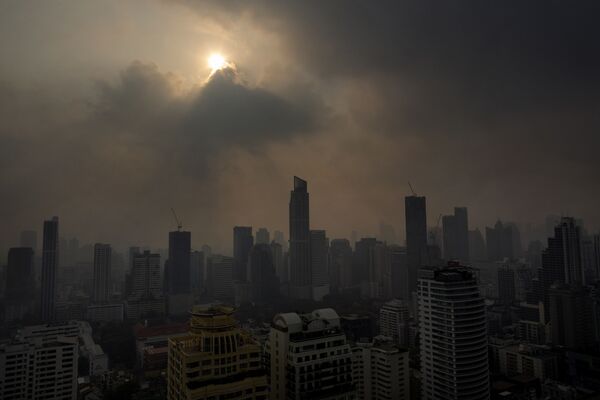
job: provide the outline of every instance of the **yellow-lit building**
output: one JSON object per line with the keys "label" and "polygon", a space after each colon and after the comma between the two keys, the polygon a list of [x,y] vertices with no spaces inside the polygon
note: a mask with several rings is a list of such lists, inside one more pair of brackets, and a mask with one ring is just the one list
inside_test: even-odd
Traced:
{"label": "yellow-lit building", "polygon": [[267,399],[269,393],[266,374],[261,359],[261,347],[248,333],[239,328],[237,321],[232,316],[234,308],[221,305],[193,306],[191,314],[189,335],[169,339],[168,374],[168,400],[186,400]]}

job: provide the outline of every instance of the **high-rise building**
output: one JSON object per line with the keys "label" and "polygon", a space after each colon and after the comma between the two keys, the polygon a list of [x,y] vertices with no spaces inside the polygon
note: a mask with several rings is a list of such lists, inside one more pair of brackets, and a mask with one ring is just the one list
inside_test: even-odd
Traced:
{"label": "high-rise building", "polygon": [[59,234],[58,217],[54,217],[50,220],[44,221],[43,230],[42,268],[41,291],[41,309],[40,316],[43,321],[53,321],[55,314],[56,288],[59,257]]}
{"label": "high-rise building", "polygon": [[252,227],[235,226],[233,232],[234,236],[233,241],[233,279],[240,282],[244,282],[248,280],[248,271],[247,273],[248,257],[254,243],[252,231]]}
{"label": "high-rise building", "polygon": [[287,244],[284,237],[284,233],[278,230],[275,230],[274,233],[273,237],[273,241],[281,245],[283,250],[285,251],[287,248]]}
{"label": "high-rise building", "polygon": [[[426,206],[426,198],[417,196],[406,196],[405,201],[406,244],[406,249],[408,266],[407,289],[407,296],[410,297],[412,293],[416,291],[416,287],[419,267],[423,264],[423,257],[427,249],[427,229]],[[406,297],[405,300],[410,300]]]}
{"label": "high-rise building", "polygon": [[329,279],[331,292],[337,293],[350,288],[352,285],[352,250],[350,243],[347,239],[332,239],[329,252]]}
{"label": "high-rise building", "polygon": [[324,230],[310,230],[310,247],[311,267],[312,289],[312,298],[316,301],[321,301],[325,295],[329,294],[330,288],[329,283],[328,260],[329,241]]}
{"label": "high-rise building", "polygon": [[469,255],[471,261],[484,261],[488,259],[486,249],[486,245],[482,233],[478,228],[474,230],[469,230]]}
{"label": "high-rise building", "polygon": [[462,262],[469,262],[469,245],[468,222],[468,215],[466,207],[454,207],[454,215],[446,216],[442,217],[443,233],[444,257],[447,260],[459,260]]}
{"label": "high-rise building", "polygon": [[356,389],[356,398],[361,399],[389,399],[406,400],[410,399],[409,368],[409,354],[407,350],[402,348],[385,337],[375,337],[372,342],[358,342],[352,349],[352,376]]}
{"label": "high-rise building", "polygon": [[542,296],[545,307],[545,316],[547,321],[550,317],[549,312],[549,299],[548,295],[551,286],[557,284],[582,284],[584,279],[581,255],[581,236],[580,227],[576,225],[575,219],[570,217],[563,217],[558,225],[554,228],[554,237],[548,238],[548,246],[542,253],[542,266],[540,275],[542,286]]}
{"label": "high-rise building", "polygon": [[109,301],[111,293],[111,263],[112,253],[111,246],[108,244],[95,243],[94,247],[93,276],[93,301],[96,303],[104,303]]}
{"label": "high-rise building", "polygon": [[34,252],[34,254],[37,250],[37,232],[33,230],[25,230],[20,233],[19,246],[22,247],[27,247],[31,248]]}
{"label": "high-rise building", "polygon": [[514,248],[513,231],[513,225],[504,225],[499,219],[493,227],[494,228],[486,227],[487,257],[488,261],[502,261],[506,258],[510,260],[514,259],[517,256]]}
{"label": "high-rise building", "polygon": [[144,317],[149,316],[162,316],[165,312],[165,300],[163,294],[163,288],[160,270],[161,270],[160,255],[150,253],[150,251],[133,255],[133,264],[131,274],[131,284],[130,291],[127,297],[127,317],[131,320],[139,320]]}
{"label": "high-rise building", "polygon": [[410,318],[408,308],[404,302],[398,299],[394,299],[384,304],[381,308],[379,313],[380,335],[390,338],[394,343],[405,348],[409,348],[409,326]]}
{"label": "high-rise building", "polygon": [[581,286],[573,285],[556,284],[551,287],[548,294],[549,302],[548,306],[549,310],[551,330],[550,341],[555,345],[564,346],[571,349],[585,349],[590,348],[594,345],[595,339],[594,330],[594,314],[592,297],[586,288]]}
{"label": "high-rise building", "polygon": [[280,283],[288,282],[287,269],[285,268],[284,261],[283,246],[279,243],[275,241],[270,242],[271,253],[272,257],[276,275]]}
{"label": "high-rise building", "polygon": [[205,274],[205,257],[203,251],[194,251],[191,253],[190,268],[190,281],[191,288],[194,293],[199,293],[204,286]]}
{"label": "high-rise building", "polygon": [[191,274],[191,236],[190,232],[184,231],[174,231],[169,233],[169,257],[165,266],[165,278],[167,290],[166,296],[167,300],[167,310],[169,315],[186,315],[192,303],[191,286],[190,278]]}
{"label": "high-rise building", "polygon": [[35,274],[33,265],[33,249],[28,247],[9,248],[8,257],[8,261],[6,273],[5,310],[5,319],[7,322],[16,320],[20,320],[32,312],[33,300],[35,297]]}
{"label": "high-rise building", "polygon": [[32,339],[28,340],[18,339],[10,343],[0,344],[0,398],[7,400],[36,399],[56,399],[77,400],[78,354],[79,345],[77,339],[60,336],[49,342],[45,342],[40,339]]}
{"label": "high-rise building", "polygon": [[516,298],[515,271],[508,265],[504,265],[499,267],[497,271],[497,279],[498,295],[499,303],[505,305],[510,305],[514,302]]}
{"label": "high-rise building", "polygon": [[584,273],[584,281],[588,284],[592,283],[600,279],[600,234],[591,235],[582,239],[582,261]]}
{"label": "high-rise building", "polygon": [[208,294],[211,299],[227,302],[233,301],[234,296],[234,287],[232,279],[234,260],[233,258],[220,255],[213,255],[207,259],[207,284]]}
{"label": "high-rise building", "polygon": [[291,192],[289,208],[290,248],[289,252],[290,264],[290,297],[298,299],[310,299],[312,294],[311,258],[310,253],[309,203],[309,194],[307,188],[307,182],[298,177],[294,176],[294,188]]}
{"label": "high-rise building", "polygon": [[410,271],[408,263],[408,258],[406,248],[398,246],[389,246],[390,266],[391,297],[401,299],[407,302],[411,302]]}
{"label": "high-rise building", "polygon": [[252,247],[249,257],[249,280],[251,287],[251,296],[253,301],[258,302],[264,302],[274,299],[278,293],[278,283],[270,245],[266,244],[258,244]]}
{"label": "high-rise building", "polygon": [[244,399],[267,399],[269,393],[266,373],[261,358],[261,347],[249,333],[239,328],[237,321],[232,316],[234,308],[226,306],[194,306],[191,313],[189,335],[170,337],[167,376],[168,388],[167,399],[172,400]]}
{"label": "high-rise building", "polygon": [[421,267],[418,289],[421,375],[421,398],[425,400],[434,399],[490,399],[486,317],[484,300],[480,293],[477,279],[473,270],[455,263],[449,263],[448,267]]}
{"label": "high-rise building", "polygon": [[259,228],[256,233],[256,239],[255,243],[258,244],[268,244],[271,242],[270,238],[270,234],[267,228]]}
{"label": "high-rise building", "polygon": [[339,316],[332,308],[316,310],[308,314],[286,313],[278,314],[274,317],[270,332],[268,344],[270,360],[271,388],[271,400],[289,400],[318,398],[329,399],[355,399],[355,392],[352,381],[352,358],[351,349],[341,328]]}

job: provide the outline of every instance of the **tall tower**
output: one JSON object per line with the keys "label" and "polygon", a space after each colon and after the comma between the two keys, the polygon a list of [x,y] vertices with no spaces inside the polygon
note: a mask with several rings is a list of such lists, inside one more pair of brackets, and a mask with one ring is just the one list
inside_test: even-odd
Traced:
{"label": "tall tower", "polygon": [[449,263],[447,267],[440,268],[432,267],[421,267],[418,289],[420,344],[422,387],[421,398],[425,400],[436,399],[476,399],[486,400],[490,398],[486,318],[484,300],[479,291],[478,283],[474,272],[469,268],[461,266],[457,263]]}
{"label": "tall tower", "polygon": [[467,207],[455,207],[454,211],[454,215],[450,215],[442,217],[443,232],[444,258],[449,261],[456,260],[463,262],[469,262],[468,220]]}
{"label": "tall tower", "polygon": [[93,301],[97,303],[107,302],[110,298],[111,266],[111,254],[112,256],[111,246],[108,244],[95,243],[94,248],[94,262],[93,266],[94,270],[93,281]]}
{"label": "tall tower", "polygon": [[408,278],[407,283],[408,291],[407,296],[404,300],[409,300],[411,295],[416,289],[418,268],[423,264],[423,257],[427,250],[427,231],[426,208],[426,197],[412,196],[405,197],[405,213],[406,235],[406,245],[408,268]]}
{"label": "tall tower", "polygon": [[505,265],[498,268],[497,272],[498,276],[497,281],[498,292],[498,296],[500,304],[505,305],[511,305],[515,301],[516,297],[515,288],[515,273],[513,269],[511,269],[509,265]]}
{"label": "tall tower", "polygon": [[321,301],[325,295],[329,294],[330,289],[328,271],[328,259],[329,241],[324,230],[310,230],[311,276],[312,274],[312,292],[313,300],[317,301]]}
{"label": "tall tower", "polygon": [[132,255],[131,286],[127,301],[127,318],[133,320],[138,320],[147,315],[164,315],[165,308],[160,269],[160,255],[146,251],[143,253],[137,253]]}
{"label": "tall tower", "polygon": [[247,273],[248,258],[254,242],[252,231],[252,227],[235,226],[233,231],[234,235],[233,242],[233,258],[234,262],[233,269],[233,279],[237,281],[244,282],[248,280],[248,271]]}
{"label": "tall tower", "polygon": [[267,399],[269,393],[266,374],[261,359],[261,347],[249,333],[239,328],[238,324],[232,315],[235,310],[231,307],[220,305],[193,306],[191,314],[189,335],[170,338],[169,345],[167,378],[168,386],[167,399],[172,400],[237,399],[243,398],[250,400]]}
{"label": "tall tower", "polygon": [[259,228],[256,233],[256,244],[269,244],[271,240],[270,239],[270,232],[266,229],[268,228]]}
{"label": "tall tower", "polygon": [[309,194],[307,190],[307,182],[298,177],[294,176],[294,188],[291,192],[291,196],[289,206],[290,250],[290,296],[299,299],[311,299],[311,285],[312,281],[311,272],[310,245],[309,210]]}
{"label": "tall tower", "polygon": [[191,245],[191,234],[187,231],[174,231],[169,233],[169,255],[168,266],[169,294],[185,294],[190,293],[190,267]]}
{"label": "tall tower", "polygon": [[59,225],[58,217],[54,216],[51,220],[44,221],[43,230],[42,270],[41,291],[41,309],[40,316],[43,321],[49,322],[54,319],[56,290],[57,273],[59,257]]}
{"label": "tall tower", "polygon": [[5,313],[5,321],[9,321],[21,319],[27,314],[32,311],[32,300],[35,296],[35,278],[33,264],[33,250],[29,247],[19,247],[17,248],[10,248],[8,255],[8,261],[6,273]]}

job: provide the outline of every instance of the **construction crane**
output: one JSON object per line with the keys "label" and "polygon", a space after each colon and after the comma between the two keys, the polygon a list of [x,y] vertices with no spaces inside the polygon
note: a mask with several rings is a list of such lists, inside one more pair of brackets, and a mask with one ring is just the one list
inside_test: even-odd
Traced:
{"label": "construction crane", "polygon": [[408,184],[412,193],[413,196],[417,196],[417,195],[412,186],[409,180],[408,183]]}
{"label": "construction crane", "polygon": [[175,220],[177,224],[178,231],[181,231],[182,227],[182,223],[181,222],[177,216],[176,212],[175,212],[174,208],[171,208],[172,213]]}

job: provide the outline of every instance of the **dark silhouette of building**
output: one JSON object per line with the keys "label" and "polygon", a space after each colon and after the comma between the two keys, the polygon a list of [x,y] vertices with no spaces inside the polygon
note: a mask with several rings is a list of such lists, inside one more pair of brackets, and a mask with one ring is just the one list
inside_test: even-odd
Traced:
{"label": "dark silhouette of building", "polygon": [[352,250],[350,243],[347,239],[333,239],[331,242],[329,252],[329,275],[330,289],[332,293],[339,293],[346,289],[349,289],[352,285]]}
{"label": "dark silhouette of building", "polygon": [[391,296],[395,298],[402,299],[406,302],[411,302],[411,288],[410,271],[408,263],[408,257],[406,248],[399,246],[389,246],[390,266],[391,292]]}
{"label": "dark silhouette of building", "polygon": [[541,272],[542,284],[546,318],[550,318],[549,311],[549,300],[548,293],[551,286],[557,284],[562,284],[581,285],[583,282],[583,272],[581,256],[581,238],[580,227],[577,226],[574,219],[570,217],[564,217],[555,228],[554,233],[554,237],[548,238],[548,247],[542,252],[542,268]]}
{"label": "dark silhouette of building", "polygon": [[244,282],[248,280],[248,271],[247,273],[248,257],[254,243],[252,231],[252,227],[235,226],[233,231],[234,235],[233,242],[233,258],[234,262],[233,271],[233,279],[240,282]]}
{"label": "dark silhouette of building", "polygon": [[259,228],[256,232],[256,238],[255,243],[258,244],[268,244],[271,242],[270,237],[270,232],[265,228]]}
{"label": "dark silhouette of building", "polygon": [[469,256],[471,261],[484,261],[488,259],[486,252],[486,245],[482,233],[478,228],[474,230],[469,230]]}
{"label": "dark silhouette of building", "polygon": [[497,274],[498,278],[497,282],[498,284],[498,295],[499,303],[504,305],[508,305],[512,304],[515,300],[515,274],[514,270],[507,265],[498,268]]}
{"label": "dark silhouette of building", "polygon": [[194,293],[199,293],[204,286],[205,274],[205,257],[203,251],[194,251],[191,253],[190,270],[191,288]]}
{"label": "dark silhouette of building", "polygon": [[21,320],[25,315],[32,313],[32,305],[35,294],[35,276],[33,259],[34,251],[29,247],[19,247],[15,248],[10,248],[8,254],[8,261],[6,273],[5,314],[5,321]]}
{"label": "dark silhouette of building", "polygon": [[43,230],[42,270],[41,289],[41,307],[40,316],[43,321],[49,322],[53,320],[55,316],[56,284],[57,280],[57,274],[59,259],[59,222],[58,217],[54,216],[51,220],[44,221]]}
{"label": "dark silhouette of building", "polygon": [[266,244],[257,244],[252,247],[249,256],[249,277],[251,288],[251,292],[252,300],[258,302],[265,302],[273,299],[278,293],[278,283],[270,245]]}
{"label": "dark silhouette of building", "polygon": [[586,349],[592,347],[595,341],[594,333],[594,321],[592,297],[585,287],[577,285],[572,285],[556,284],[551,287],[548,293],[551,330],[551,342],[555,345],[564,346],[571,349]]}
{"label": "dark silhouette of building", "polygon": [[310,230],[311,275],[312,285],[312,294],[313,300],[321,301],[324,296],[328,294],[330,290],[329,285],[328,262],[328,257],[329,241],[324,230]]}
{"label": "dark silhouette of building", "polygon": [[191,236],[190,232],[184,231],[174,231],[169,233],[169,248],[168,271],[168,294],[183,294],[190,293],[190,266],[191,244]]}
{"label": "dark silhouette of building", "polygon": [[504,225],[499,219],[493,227],[494,228],[486,227],[487,257],[489,261],[501,261],[506,258],[510,260],[516,258],[516,252],[514,246],[514,229],[512,225]]}
{"label": "dark silhouette of building", "polygon": [[467,208],[465,207],[455,207],[454,211],[454,215],[446,216],[442,217],[443,231],[444,257],[447,260],[458,260],[462,262],[469,262],[469,256],[468,219]]}
{"label": "dark silhouette of building", "polygon": [[[426,198],[417,196],[406,196],[405,201],[406,244],[406,248],[408,267],[407,285],[408,296],[415,291],[418,277],[418,269],[424,262],[424,256],[427,251],[427,230],[426,207]],[[410,299],[403,296],[404,300],[409,301]]]}
{"label": "dark silhouette of building", "polygon": [[290,266],[290,296],[299,299],[310,299],[312,294],[311,287],[312,282],[311,269],[310,244],[309,205],[309,194],[307,188],[307,182],[296,176],[294,178],[294,188],[291,193],[289,208],[290,248],[289,252]]}
{"label": "dark silhouette of building", "polygon": [[96,243],[94,246],[93,280],[93,301],[97,303],[107,302],[110,298],[111,292],[111,268],[112,250],[110,245],[106,244]]}

